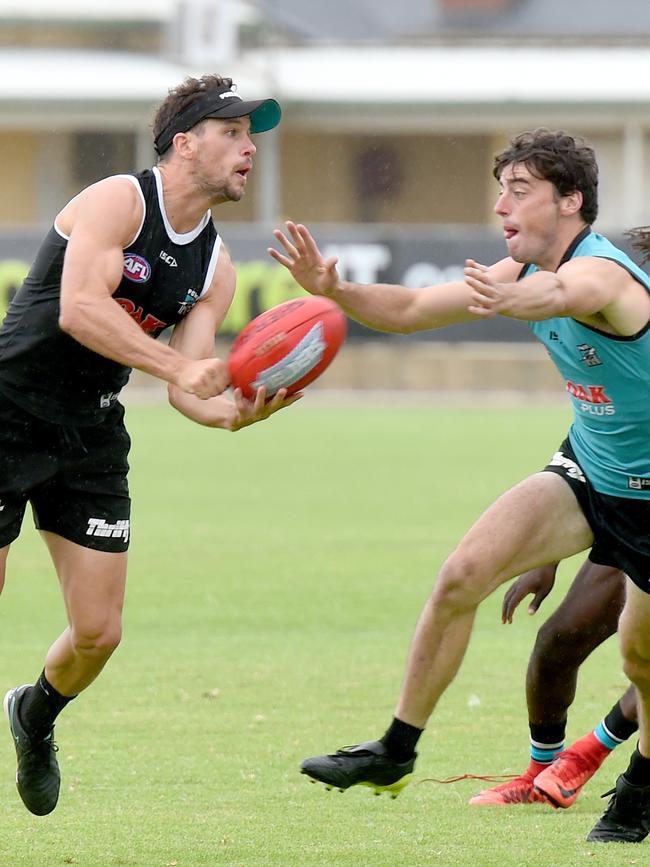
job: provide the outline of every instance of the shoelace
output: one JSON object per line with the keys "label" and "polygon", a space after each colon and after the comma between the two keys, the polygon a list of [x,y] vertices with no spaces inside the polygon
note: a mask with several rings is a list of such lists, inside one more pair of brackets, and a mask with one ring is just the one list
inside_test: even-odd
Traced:
{"label": "shoelace", "polygon": [[58,744],[50,738],[46,738],[31,743],[27,750],[24,750],[25,754],[39,752],[43,747],[47,747],[50,752],[58,752],[59,750]]}
{"label": "shoelace", "polygon": [[458,775],[442,779],[434,778],[426,778],[419,780],[417,784],[421,783],[430,782],[441,784],[450,784],[465,780],[478,780],[486,782],[506,782],[515,779],[520,775],[516,774],[484,775],[468,773],[464,774]]}
{"label": "shoelace", "polygon": [[365,749],[361,750],[357,745],[350,745],[339,748],[335,754],[331,754],[331,757],[346,756],[350,756],[354,750],[355,755],[361,756],[372,755],[379,755],[369,750]]}
{"label": "shoelace", "polygon": [[612,795],[616,794],[616,787],[613,787],[613,788],[606,792],[601,795],[601,799],[603,799]]}

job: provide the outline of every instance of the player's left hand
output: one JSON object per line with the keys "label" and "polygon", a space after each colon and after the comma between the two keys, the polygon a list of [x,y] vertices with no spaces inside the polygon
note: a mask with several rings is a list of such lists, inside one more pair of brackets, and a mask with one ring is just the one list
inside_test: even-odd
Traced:
{"label": "player's left hand", "polygon": [[510,587],[505,593],[502,605],[502,624],[511,623],[515,610],[525,597],[532,594],[533,598],[527,608],[529,616],[535,614],[544,600],[550,593],[554,585],[558,564],[553,564],[534,569],[522,574]]}
{"label": "player's left hand", "polygon": [[241,389],[237,388],[234,392],[234,403],[236,412],[232,422],[229,426],[230,431],[237,431],[244,427],[266,419],[276,412],[291,405],[303,397],[303,393],[299,392],[287,397],[287,389],[280,389],[267,403],[266,394],[266,388],[263,386],[257,390],[254,401],[248,400],[243,395]]}
{"label": "player's left hand", "polygon": [[465,282],[472,291],[471,302],[467,309],[473,314],[486,318],[491,318],[506,311],[507,305],[509,284],[499,283],[490,276],[488,267],[473,260],[467,259],[464,267]]}

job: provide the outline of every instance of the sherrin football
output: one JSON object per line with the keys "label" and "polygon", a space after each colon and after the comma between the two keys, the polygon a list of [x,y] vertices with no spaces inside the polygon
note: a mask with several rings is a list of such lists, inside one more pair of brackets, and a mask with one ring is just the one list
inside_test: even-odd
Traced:
{"label": "sherrin football", "polygon": [[345,315],[332,300],[319,296],[305,296],[282,303],[266,311],[251,321],[234,340],[228,362],[233,388],[240,387],[245,398],[253,399],[258,388],[266,385],[267,397],[272,397],[280,388],[287,388],[289,395],[298,392],[321,375],[337,354],[345,338],[347,327]]}

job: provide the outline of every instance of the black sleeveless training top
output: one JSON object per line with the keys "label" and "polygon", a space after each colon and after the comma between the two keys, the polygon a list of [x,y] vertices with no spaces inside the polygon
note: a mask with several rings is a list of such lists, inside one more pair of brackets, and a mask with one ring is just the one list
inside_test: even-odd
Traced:
{"label": "black sleeveless training top", "polygon": [[[31,269],[13,300],[0,329],[0,392],[23,409],[43,419],[70,425],[87,425],[99,423],[115,402],[121,389],[127,382],[131,369],[89,350],[60,329],[58,323],[62,268],[68,238],[60,233],[54,224],[41,244]],[[217,263],[221,241],[208,211],[194,229],[181,235],[173,231],[165,213],[160,173],[156,168],[125,177],[132,179],[143,197],[144,218],[137,236],[124,250],[123,277],[112,296],[153,339],[183,318],[209,286]]]}

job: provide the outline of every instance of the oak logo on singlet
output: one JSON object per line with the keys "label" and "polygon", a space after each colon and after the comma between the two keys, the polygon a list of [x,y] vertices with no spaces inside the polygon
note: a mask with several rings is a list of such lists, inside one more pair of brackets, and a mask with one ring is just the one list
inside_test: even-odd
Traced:
{"label": "oak logo on singlet", "polygon": [[153,334],[160,333],[168,324],[149,313],[145,313],[142,307],[135,304],[132,300],[125,298],[115,298],[115,300],[142,329],[146,334]]}
{"label": "oak logo on singlet", "polygon": [[151,266],[145,258],[137,254],[129,253],[124,255],[124,264],[123,273],[124,277],[133,282],[139,283],[143,283],[149,280],[152,271]]}
{"label": "oak logo on singlet", "polygon": [[566,388],[569,393],[580,402],[579,407],[581,412],[593,415],[614,415],[616,411],[614,405],[613,400],[605,393],[605,386],[599,385],[582,385],[569,380],[566,384]]}

